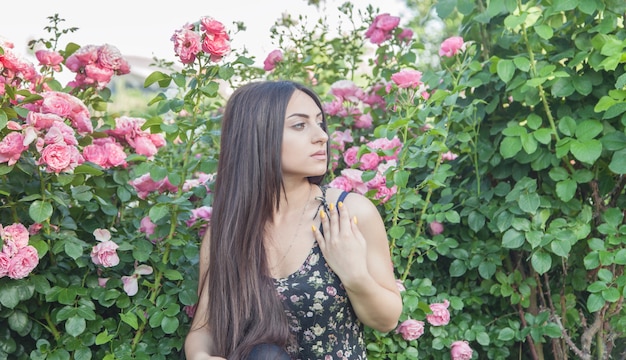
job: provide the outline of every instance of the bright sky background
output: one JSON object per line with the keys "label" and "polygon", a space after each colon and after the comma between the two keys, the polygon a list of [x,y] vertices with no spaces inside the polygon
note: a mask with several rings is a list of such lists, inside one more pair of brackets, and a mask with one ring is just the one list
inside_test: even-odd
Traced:
{"label": "bright sky background", "polygon": [[[202,16],[211,16],[222,22],[229,30],[235,30],[234,21],[243,21],[247,27],[246,32],[237,34],[231,44],[233,48],[241,49],[245,46],[256,57],[257,63],[262,62],[267,54],[274,49],[270,37],[270,28],[283,12],[291,13],[296,19],[298,14],[306,15],[312,22],[320,16],[316,8],[308,5],[305,0],[188,0],[158,1],[132,0],[110,0],[99,2],[79,0],[32,0],[28,1],[4,1],[1,7],[3,16],[0,22],[0,36],[14,43],[16,52],[27,54],[27,44],[30,39],[49,38],[49,34],[43,29],[49,24],[47,17],[56,14],[65,21],[60,24],[61,28],[77,27],[79,31],[63,36],[60,41],[62,46],[72,41],[80,45],[101,45],[106,43],[116,46],[124,56],[139,56],[147,58],[157,57],[169,60],[176,60],[170,38],[174,31],[182,27],[185,23],[198,21]],[[368,4],[380,9],[379,13],[389,13],[395,16],[405,17],[409,15],[403,0],[351,0],[357,9],[365,9]],[[339,13],[337,8],[345,0],[326,0],[326,8],[325,15],[330,19],[336,18]]]}

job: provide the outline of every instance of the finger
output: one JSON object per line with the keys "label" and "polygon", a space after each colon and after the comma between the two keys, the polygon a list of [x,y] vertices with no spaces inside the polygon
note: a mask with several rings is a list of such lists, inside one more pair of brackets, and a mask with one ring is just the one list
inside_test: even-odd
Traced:
{"label": "finger", "polygon": [[337,239],[338,235],[339,235],[340,231],[339,217],[337,213],[337,209],[332,202],[330,205],[329,203],[329,213],[330,231],[329,236],[330,236],[329,240]]}
{"label": "finger", "polygon": [[321,248],[323,248],[325,246],[324,237],[315,225],[316,224],[312,224],[311,227],[312,233],[313,231],[314,238],[320,247]]}
{"label": "finger", "polygon": [[351,228],[350,223],[350,215],[347,206],[344,206],[342,201],[341,203],[341,200],[338,204],[339,219],[340,227],[340,232],[350,235],[346,233],[350,232]]}
{"label": "finger", "polygon": [[328,216],[324,209],[320,209],[319,214],[321,222],[323,234],[319,234],[323,239],[321,240],[325,241],[329,238],[330,234],[330,225],[329,221]]}

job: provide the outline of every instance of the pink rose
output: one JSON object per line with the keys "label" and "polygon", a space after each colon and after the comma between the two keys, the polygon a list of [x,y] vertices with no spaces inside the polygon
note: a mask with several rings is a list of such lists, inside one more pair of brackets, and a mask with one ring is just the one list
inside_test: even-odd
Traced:
{"label": "pink rose", "polygon": [[139,136],[134,139],[134,148],[137,154],[146,156],[146,157],[150,158],[156,154],[158,150],[152,141],[149,136]]}
{"label": "pink rose", "polygon": [[0,278],[6,276],[8,273],[11,257],[10,255],[4,252],[0,252]]}
{"label": "pink rose", "polygon": [[414,89],[418,87],[422,84],[421,79],[422,73],[419,71],[411,69],[404,69],[396,73],[391,76],[391,80],[400,88],[412,88]]}
{"label": "pink rose", "polygon": [[473,352],[467,341],[456,341],[451,344],[451,348],[450,352],[452,360],[469,360],[472,358]]}
{"label": "pink rose", "polygon": [[9,132],[0,142],[0,163],[6,162],[10,166],[14,165],[18,161],[21,156],[22,152],[28,148],[24,144],[24,137],[21,133],[17,132]]}
{"label": "pink rose", "polygon": [[200,21],[202,30],[209,34],[214,34],[225,33],[226,29],[224,25],[219,21],[211,17],[202,17]]}
{"label": "pink rose", "polygon": [[362,129],[367,129],[372,127],[373,119],[370,113],[366,113],[368,114],[360,114],[362,115],[356,117],[355,120],[354,126],[357,128]]}
{"label": "pink rose", "polygon": [[188,305],[183,308],[184,312],[186,313],[189,318],[193,318],[195,314],[197,308],[197,304],[193,304],[195,305]]}
{"label": "pink rose", "polygon": [[451,152],[452,151],[447,151],[447,152],[442,154],[442,160],[445,161],[451,161],[457,158],[458,156],[458,155]]}
{"label": "pink rose", "polygon": [[442,233],[444,229],[444,226],[440,222],[434,221],[430,223],[429,226],[430,233],[434,236]]}
{"label": "pink rose", "polygon": [[3,228],[0,225],[0,234],[5,243],[10,242],[14,243],[15,247],[18,249],[28,246],[29,237],[29,233],[27,228],[23,224],[19,223],[14,223],[14,224],[7,226]]}
{"label": "pink rose", "polygon": [[76,166],[85,160],[74,146],[68,146],[64,144],[52,144],[46,146],[42,151],[38,164],[47,166],[46,171],[50,172],[59,173],[65,171],[71,171]]}
{"label": "pink rose", "polygon": [[118,265],[120,260],[116,252],[116,250],[119,246],[114,242],[110,240],[100,242],[100,243],[93,247],[91,253],[91,259],[95,265],[101,265],[105,267],[112,267]]}
{"label": "pink rose", "polygon": [[98,57],[97,62],[100,67],[107,69],[113,70],[116,74],[121,75],[127,73],[126,70],[130,70],[130,69],[127,63],[123,58],[121,53],[118,48],[112,45],[108,44],[104,44],[98,48]]}
{"label": "pink rose", "polygon": [[358,159],[357,156],[359,148],[360,147],[354,146],[349,148],[344,152],[343,157],[345,163],[349,167],[357,163]]}
{"label": "pink rose", "polygon": [[281,50],[277,49],[270,52],[264,61],[264,70],[266,71],[270,71],[274,70],[277,64],[283,60],[283,54]]}
{"label": "pink rose", "polygon": [[148,237],[154,233],[156,228],[156,225],[150,220],[149,216],[144,216],[140,222],[140,224],[139,231],[145,233],[147,238]]}
{"label": "pink rose", "polygon": [[215,62],[221,60],[222,57],[229,53],[230,49],[230,44],[228,35],[225,33],[221,33],[219,34],[207,34],[204,39],[202,43],[202,50],[210,54],[211,60]]}
{"label": "pink rose", "polygon": [[414,33],[411,29],[407,28],[406,28],[401,31],[401,32],[397,37],[398,40],[402,42],[403,41],[407,43],[409,43],[412,39],[414,35]]}
{"label": "pink rose", "polygon": [[138,291],[138,278],[142,275],[148,275],[153,272],[153,268],[147,265],[140,265],[135,268],[135,270],[131,276],[122,276],[123,288],[127,295],[132,296],[136,295]]}
{"label": "pink rose", "polygon": [[396,333],[401,335],[404,340],[410,341],[415,340],[419,338],[423,335],[424,331],[424,322],[412,319],[408,319],[401,323],[396,329]]}
{"label": "pink rose", "polygon": [[47,66],[51,67],[55,71],[60,71],[61,69],[60,65],[64,59],[59,53],[54,51],[42,49],[35,52],[35,55],[41,65]]}
{"label": "pink rose", "polygon": [[365,38],[368,38],[374,44],[380,44],[386,40],[390,39],[392,35],[393,30],[397,27],[400,21],[400,17],[391,16],[387,13],[377,15],[365,34]]}
{"label": "pink rose", "polygon": [[450,314],[448,310],[449,304],[449,300],[444,300],[444,303],[434,303],[429,306],[432,312],[431,314],[427,314],[427,320],[431,325],[436,326],[440,326],[447,325],[450,320]]}
{"label": "pink rose", "polygon": [[457,36],[453,36],[443,41],[440,47],[439,54],[441,56],[451,57],[456,55],[460,50],[463,50],[464,45],[464,41],[462,37]]}
{"label": "pink rose", "polygon": [[16,255],[11,258],[9,264],[7,273],[10,278],[15,279],[21,279],[25,277],[30,274],[33,269],[38,265],[39,261],[37,250],[32,246],[28,245],[28,246],[21,248]]}
{"label": "pink rose", "polygon": [[339,80],[332,84],[329,92],[338,98],[343,101],[347,101],[357,103],[364,97],[364,91],[356,85],[353,81],[349,80]]}
{"label": "pink rose", "polygon": [[184,28],[176,31],[170,40],[174,42],[174,49],[175,53],[180,59],[183,64],[189,64],[194,62],[198,53],[201,51],[201,38],[199,34],[192,30],[187,28]]}
{"label": "pink rose", "polygon": [[348,192],[352,190],[352,182],[345,177],[343,176],[339,176],[335,178],[329,183],[329,187],[341,189]]}
{"label": "pink rose", "polygon": [[361,162],[360,168],[363,170],[372,170],[376,169],[381,160],[380,156],[378,156],[378,154],[371,152],[373,153],[367,153],[362,155],[360,159],[360,164]]}

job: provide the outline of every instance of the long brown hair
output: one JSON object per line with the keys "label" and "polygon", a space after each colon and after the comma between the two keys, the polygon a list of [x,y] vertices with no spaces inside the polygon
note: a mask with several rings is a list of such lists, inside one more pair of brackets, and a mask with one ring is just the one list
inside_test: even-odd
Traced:
{"label": "long brown hair", "polygon": [[[287,105],[293,93],[297,90],[303,91],[311,97],[322,111],[321,102],[314,92],[300,84],[289,81],[258,81],[241,86],[233,93],[227,103],[222,121],[219,159],[214,192],[213,209],[210,232],[210,263],[205,279],[208,283],[209,299],[207,319],[211,332],[212,343],[217,355],[234,359],[244,358],[255,344],[270,343],[285,347],[290,339],[290,333],[283,305],[277,294],[270,274],[263,240],[267,223],[272,221],[273,212],[278,208],[284,186],[282,179],[281,154],[284,122]],[[309,178],[310,183],[320,184],[324,176]],[[326,131],[326,121],[324,116],[323,123]]]}

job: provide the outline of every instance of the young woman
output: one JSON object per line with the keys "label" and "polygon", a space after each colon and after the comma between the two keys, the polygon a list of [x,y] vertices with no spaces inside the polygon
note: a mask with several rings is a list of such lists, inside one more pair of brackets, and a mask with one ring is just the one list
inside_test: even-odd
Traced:
{"label": "young woman", "polygon": [[402,309],[401,298],[395,283],[385,228],[376,207],[365,197],[320,185],[329,165],[329,149],[325,118],[320,101],[315,93],[300,84],[288,81],[266,81],[249,83],[237,89],[229,99],[223,116],[220,156],[216,178],[211,224],[201,246],[200,265],[199,302],[191,328],[184,344],[187,360],[215,359],[365,359],[366,352],[363,336],[363,324],[385,333],[395,328]]}

